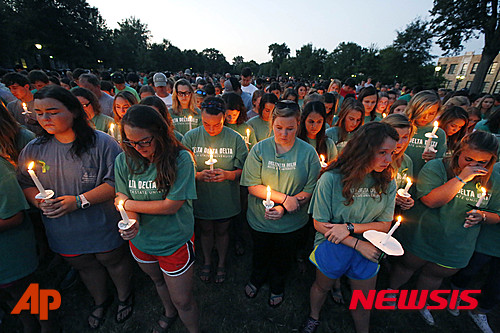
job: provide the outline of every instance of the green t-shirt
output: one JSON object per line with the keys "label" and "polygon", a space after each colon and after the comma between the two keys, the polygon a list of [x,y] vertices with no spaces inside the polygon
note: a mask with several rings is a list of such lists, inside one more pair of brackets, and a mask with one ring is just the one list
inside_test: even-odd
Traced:
{"label": "green t-shirt", "polygon": [[[413,176],[413,163],[411,159],[408,155],[404,154],[402,163],[396,175],[396,180],[397,188],[403,188],[405,187],[407,182],[406,177],[410,177],[412,179],[412,183],[414,181]],[[414,186],[413,184],[412,187]]]}
{"label": "green t-shirt", "polygon": [[271,121],[265,121],[259,116],[250,119],[247,123],[249,125],[253,128],[257,142],[259,142],[270,137],[274,135],[273,132],[271,125]]}
{"label": "green t-shirt", "polygon": [[0,219],[7,219],[12,217],[18,213],[23,211],[24,217],[23,222],[19,225],[4,231],[0,231],[0,284],[6,284],[20,279],[32,273],[37,268],[38,260],[36,250],[36,245],[33,228],[26,212],[29,206],[17,180],[14,167],[5,159],[0,157]]}
{"label": "green t-shirt", "polygon": [[[225,122],[224,126],[228,126],[227,127],[232,129],[241,135],[245,142],[248,141],[250,142],[247,145],[249,151],[257,142],[256,136],[254,130],[251,126],[246,123],[240,124],[226,124]],[[248,140],[247,137],[247,128],[250,132],[250,134]]]}
{"label": "green t-shirt", "polygon": [[[439,208],[430,208],[426,206],[419,200],[415,200],[415,206],[406,212],[405,218],[397,232],[396,236],[401,242],[405,248],[422,259],[445,266],[457,268],[462,268],[466,266],[474,251],[480,229],[480,225],[469,228],[463,227],[467,211],[472,210],[467,204],[475,205],[481,194],[479,187],[475,182],[468,182],[450,202]],[[418,177],[417,187],[417,195],[414,199],[419,199],[428,194],[434,189],[444,184],[448,181],[446,170],[442,159],[436,159],[428,162],[422,169]],[[481,207],[498,210],[500,206],[500,195],[492,194],[489,200],[485,199]]]}
{"label": "green t-shirt", "polygon": [[[353,196],[354,200],[352,204],[348,206],[344,204],[346,200],[342,194],[343,188],[342,180],[343,176],[338,169],[333,169],[323,174],[319,179],[310,203],[309,212],[316,221],[324,223],[336,223],[341,224],[347,222],[356,223],[385,222],[392,221],[395,207],[396,185],[394,181],[390,183],[386,194],[378,194],[373,187],[374,185],[374,180],[370,173],[367,175]],[[323,234],[316,232],[315,246],[326,240]],[[362,239],[362,235],[355,235],[359,238]]]}
{"label": "green t-shirt", "polygon": [[[221,169],[231,171],[238,169],[242,169],[248,154],[246,145],[240,134],[229,128],[224,126],[221,132],[215,136],[211,136],[206,132],[205,127],[201,126],[186,133],[182,142],[186,147],[192,150],[195,156],[196,170],[199,172],[211,168],[204,163],[210,158],[209,148],[214,150],[213,157],[218,162],[214,165],[214,169]],[[196,218],[211,220],[229,218],[237,215],[241,212],[238,180],[231,181],[227,180],[221,182],[212,182],[196,181],[196,185],[198,198],[194,203],[194,213]]]}
{"label": "green t-shirt", "polygon": [[[428,125],[423,127],[417,127],[417,131],[411,139],[405,152],[412,160],[413,164],[413,172],[415,176],[418,176],[421,169],[426,164],[422,157],[426,144],[427,139],[429,139],[425,137],[425,133],[432,132],[433,128],[432,123]],[[432,147],[437,150],[436,158],[442,158],[447,149],[446,144],[446,135],[444,131],[440,127],[435,134],[439,137],[436,139],[432,139],[431,146]]]}
{"label": "green t-shirt", "polygon": [[176,139],[180,142],[182,142],[182,140],[184,136],[176,130],[174,130],[174,135]]}
{"label": "green t-shirt", "polygon": [[400,100],[404,100],[408,102],[410,101],[412,96],[410,95],[412,94],[407,93],[409,94],[402,95],[402,96],[397,99]]}
{"label": "green t-shirt", "polygon": [[[201,113],[199,109],[195,107],[196,114],[189,109],[183,109],[180,114],[181,115],[176,114],[172,108],[168,110],[172,118],[173,124],[177,131],[184,135],[190,130],[190,121],[191,123],[191,129],[194,129],[201,125]],[[189,117],[191,114],[192,118],[190,120]]]}
{"label": "green t-shirt", "polygon": [[140,102],[140,97],[135,89],[129,86],[124,86],[126,87],[122,90],[118,90],[115,86],[115,95],[121,91],[127,91],[133,94],[137,100],[137,102]]}
{"label": "green t-shirt", "polygon": [[115,131],[119,130],[114,121],[114,119],[101,113],[94,116],[91,120],[92,124],[94,125],[95,129],[109,134],[109,129],[111,124],[115,124],[115,127],[114,131]]}
{"label": "green t-shirt", "polygon": [[487,123],[488,123],[489,120],[487,119],[483,119],[476,124],[474,128],[476,130],[480,130],[491,133],[491,131]]}
{"label": "green t-shirt", "polygon": [[334,126],[326,130],[326,135],[333,141],[336,146],[338,153],[340,153],[346,145],[348,141],[353,137],[354,132],[349,132],[345,141],[339,142],[339,128],[338,126]]}
{"label": "green t-shirt", "polygon": [[373,121],[375,122],[379,122],[383,119],[377,116],[372,120],[371,121],[371,116],[369,115],[364,117],[364,123],[362,124],[366,124]]}
{"label": "green t-shirt", "polygon": [[[327,151],[327,153],[325,157],[325,161],[327,164],[334,160],[337,157],[338,153],[337,148],[334,143],[333,140],[328,137],[325,137],[326,141]],[[315,151],[317,148],[317,140],[306,137],[308,143],[315,148]]]}
{"label": "green t-shirt", "polygon": [[[314,188],[321,168],[317,153],[312,146],[300,139],[296,138],[293,147],[287,152],[283,154],[277,154],[274,136],[256,144],[250,152],[243,170],[241,182],[241,186],[251,186],[262,185],[269,186],[274,190],[292,196],[302,192],[312,193]],[[276,221],[264,219],[265,209],[262,199],[249,194],[247,217],[249,224],[254,230],[271,233],[288,233],[298,230],[306,224],[309,218],[307,211],[307,205],[303,206],[298,212],[292,214],[286,213],[281,219]]]}
{"label": "green t-shirt", "polygon": [[32,140],[36,137],[34,133],[27,129],[23,126],[21,126],[20,130],[15,140],[15,145],[19,152]]}
{"label": "green t-shirt", "polygon": [[[195,173],[194,162],[189,151],[181,150],[176,160],[177,166],[176,178],[166,197],[171,200],[186,201],[175,214],[163,215],[140,214],[139,231],[136,237],[130,241],[142,252],[152,255],[165,256],[171,255],[190,239],[194,232],[194,221],[192,200],[196,198]],[[163,194],[157,190],[155,181],[157,174],[156,166],[152,163],[142,174],[133,174],[127,165],[125,152],[116,157],[115,166],[115,183],[116,191],[124,194],[133,200],[142,201],[148,201],[163,200]]]}

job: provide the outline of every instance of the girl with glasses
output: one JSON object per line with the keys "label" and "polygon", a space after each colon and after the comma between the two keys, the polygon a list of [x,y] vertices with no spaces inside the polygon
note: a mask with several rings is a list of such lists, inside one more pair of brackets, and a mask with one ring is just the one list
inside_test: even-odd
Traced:
{"label": "girl with glasses", "polygon": [[175,129],[183,135],[191,129],[197,128],[200,124],[201,119],[200,116],[200,111],[196,106],[194,89],[186,79],[180,79],[174,84],[174,88],[172,96],[172,108],[168,109],[172,118]]}
{"label": "girl with glasses", "polygon": [[[95,129],[109,134],[109,132],[111,125],[116,126],[114,119],[110,117],[102,114],[99,102],[97,98],[93,92],[84,88],[79,87],[75,87],[71,92],[76,96],[82,105],[84,109],[88,119],[90,123]],[[116,127],[116,131],[118,130]]]}

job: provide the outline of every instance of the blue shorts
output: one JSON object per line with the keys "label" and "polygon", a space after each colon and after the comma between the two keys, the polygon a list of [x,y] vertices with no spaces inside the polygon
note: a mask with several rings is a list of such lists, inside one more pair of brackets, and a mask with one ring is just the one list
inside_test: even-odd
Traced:
{"label": "blue shorts", "polygon": [[344,275],[351,279],[360,280],[366,280],[375,276],[378,272],[379,268],[379,264],[371,261],[362,256],[359,252],[350,247],[340,244],[335,244],[326,240],[320,244],[314,249],[309,258],[312,263],[325,275],[329,278],[333,279],[337,279]]}

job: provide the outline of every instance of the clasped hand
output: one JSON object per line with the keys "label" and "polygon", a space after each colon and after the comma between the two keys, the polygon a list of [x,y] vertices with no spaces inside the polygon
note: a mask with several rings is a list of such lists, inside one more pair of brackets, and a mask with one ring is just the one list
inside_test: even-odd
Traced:
{"label": "clasped hand", "polygon": [[47,199],[39,201],[39,208],[42,210],[43,214],[49,218],[58,218],[63,216],[76,210],[77,210],[76,197],[74,196],[62,196],[54,199]]}

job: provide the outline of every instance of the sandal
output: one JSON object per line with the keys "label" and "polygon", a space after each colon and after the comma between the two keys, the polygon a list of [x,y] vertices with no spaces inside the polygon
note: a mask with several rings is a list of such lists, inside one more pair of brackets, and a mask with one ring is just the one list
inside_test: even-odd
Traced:
{"label": "sandal", "polygon": [[245,294],[247,298],[252,299],[256,297],[259,290],[259,289],[250,282],[248,282],[244,289]]}
{"label": "sandal", "polygon": [[[178,313],[176,315],[172,317],[168,317],[164,315],[161,315],[158,321],[153,324],[153,327],[152,332],[155,333],[166,333],[171,327],[174,323],[178,317]],[[166,325],[167,326],[163,327],[158,322],[162,322],[166,324]]]}
{"label": "sandal", "polygon": [[199,274],[200,279],[204,282],[208,282],[210,281],[211,271],[211,265],[209,264],[202,266],[200,271]]}
{"label": "sandal", "polygon": [[[116,316],[116,322],[118,323],[122,323],[124,322],[132,316],[134,303],[134,296],[132,292],[127,298],[125,301],[118,301],[118,310]],[[120,315],[124,313],[127,313],[123,316]]]}
{"label": "sandal", "polygon": [[225,267],[217,267],[217,270],[215,278],[215,283],[216,283],[220,284],[224,282],[226,277],[226,272]]}
{"label": "sandal", "polygon": [[[283,303],[284,295],[283,293],[279,294],[275,294],[271,293],[269,299],[268,303],[270,307],[275,308],[276,308],[282,304]],[[277,300],[278,300],[278,302],[274,302]]]}
{"label": "sandal", "polygon": [[[97,329],[103,324],[105,315],[107,310],[112,303],[114,299],[110,296],[106,301],[99,305],[94,305],[96,306],[92,307],[91,312],[88,318],[90,319],[90,318],[94,319],[96,323],[95,325],[91,325],[89,321],[88,324],[91,329]],[[95,312],[102,309],[102,315],[100,316],[95,315],[94,312]]]}

